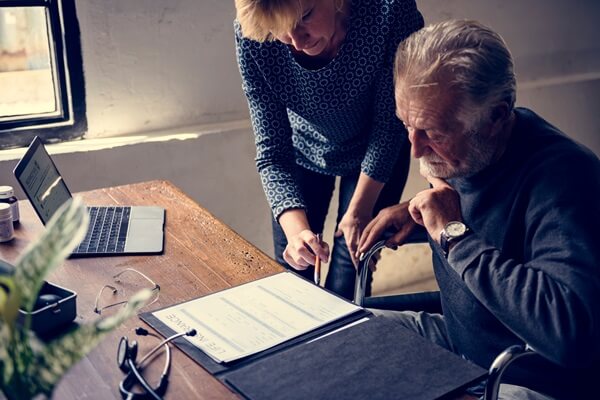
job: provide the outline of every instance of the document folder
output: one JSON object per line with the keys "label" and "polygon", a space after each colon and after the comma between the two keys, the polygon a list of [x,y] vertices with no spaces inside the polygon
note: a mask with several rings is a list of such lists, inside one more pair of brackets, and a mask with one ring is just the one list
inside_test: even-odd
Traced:
{"label": "document folder", "polygon": [[[350,399],[435,399],[462,389],[486,376],[485,370],[430,342],[393,321],[382,317],[375,317],[367,310],[358,307],[356,311],[326,325],[263,351],[229,362],[218,362],[188,341],[178,339],[173,343],[214,376],[245,398],[258,400],[283,398],[290,399],[317,399],[321,398]],[[154,315],[157,311],[142,313],[139,317],[164,336],[168,336],[176,332]]]}
{"label": "document folder", "polygon": [[[165,336],[181,331],[196,329],[198,333],[195,337],[174,342],[183,350],[212,373],[217,373],[313,338],[362,318],[370,313],[363,308],[355,305],[342,298],[319,287],[292,272],[283,272],[271,276],[154,311],[141,314],[139,317]],[[232,355],[218,350],[227,349],[231,350]],[[260,332],[256,333],[249,327],[255,326]]]}
{"label": "document folder", "polygon": [[391,399],[428,400],[442,398],[455,394],[486,376],[485,370],[430,342],[392,320],[381,317],[377,317],[313,342],[303,344],[238,369],[225,375],[224,382],[248,399],[283,399],[290,400],[313,399],[357,399],[382,400]]}

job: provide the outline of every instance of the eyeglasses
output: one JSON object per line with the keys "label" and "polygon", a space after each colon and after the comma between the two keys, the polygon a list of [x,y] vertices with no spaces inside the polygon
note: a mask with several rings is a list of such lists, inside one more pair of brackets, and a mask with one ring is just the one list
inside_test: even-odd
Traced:
{"label": "eyeglasses", "polygon": [[[128,268],[113,276],[115,283],[120,283],[123,287],[119,288],[109,284],[103,286],[98,293],[95,300],[94,313],[101,314],[103,310],[105,310],[117,306],[127,304],[129,300],[127,295],[125,299],[101,306],[100,304],[103,292],[109,288],[112,292],[112,296],[117,296],[121,292],[125,292],[125,284],[121,278],[121,276],[129,272],[132,274],[136,274],[137,278],[142,278],[150,284],[153,295],[153,299],[147,304],[144,307],[150,306],[158,300],[160,293],[160,286],[147,276],[133,268]],[[130,281],[129,284],[134,283]]]}

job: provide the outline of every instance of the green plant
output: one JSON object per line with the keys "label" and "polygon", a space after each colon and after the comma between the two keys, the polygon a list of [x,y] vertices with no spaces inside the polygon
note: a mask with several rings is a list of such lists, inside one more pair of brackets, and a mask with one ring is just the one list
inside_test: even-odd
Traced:
{"label": "green plant", "polygon": [[97,320],[88,324],[82,324],[60,337],[46,343],[37,338],[29,329],[32,320],[28,313],[21,325],[17,321],[19,309],[31,312],[46,276],[62,263],[84,236],[88,223],[87,211],[78,198],[63,205],[49,223],[43,234],[27,248],[16,264],[12,274],[0,276],[0,388],[8,399],[29,399],[39,394],[50,397],[54,388],[66,371],[97,344],[105,334],[117,327],[147,302],[151,295],[150,290],[143,290],[134,295],[123,309],[115,315]]}

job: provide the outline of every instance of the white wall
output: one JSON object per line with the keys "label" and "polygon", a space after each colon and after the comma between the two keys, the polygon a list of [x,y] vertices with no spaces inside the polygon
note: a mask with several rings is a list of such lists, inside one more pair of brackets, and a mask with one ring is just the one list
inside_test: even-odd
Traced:
{"label": "white wall", "polygon": [[[272,248],[270,236],[269,209],[266,203],[253,161],[254,145],[248,124],[234,124],[243,126],[233,127],[193,138],[184,137],[197,135],[185,134],[162,137],[152,135],[144,142],[131,145],[105,147],[101,141],[91,139],[94,148],[97,144],[100,149],[79,151],[72,151],[73,143],[47,146],[58,168],[72,192],[157,179],[165,179],[170,181],[255,245],[267,252]],[[11,172],[25,149],[9,151],[10,157],[0,155],[0,183],[14,186],[18,199],[26,199]]]}
{"label": "white wall", "polygon": [[[104,137],[248,118],[235,61],[232,22],[234,15],[233,0],[117,0],[87,1],[79,0],[77,4],[81,29],[90,138]],[[419,0],[418,4],[428,23],[453,17],[478,19],[490,25],[503,35],[513,52],[520,84],[518,103],[532,108],[599,154],[600,43],[599,39],[600,3],[596,0],[530,0],[523,2],[509,2],[501,0]],[[56,155],[56,161],[74,191],[157,178],[169,179],[249,240],[267,252],[271,251],[269,213],[253,163],[254,154],[251,129],[225,128],[222,132],[181,141],[175,140]],[[17,153],[0,152],[0,176],[0,183],[15,183],[11,173]],[[407,192],[418,191],[424,182],[414,173]],[[60,145],[50,151],[61,151]]]}
{"label": "white wall", "polygon": [[86,83],[89,130],[88,137],[97,137],[140,132],[167,128],[248,118],[246,102],[240,90],[240,82],[235,59],[233,30],[234,9],[232,0],[103,0],[99,1],[77,1],[77,11],[80,23]]}
{"label": "white wall", "polygon": [[[88,137],[100,137],[182,126],[247,118],[246,102],[241,93],[233,45],[232,23],[235,13],[232,0],[174,0],[167,2],[155,0],[106,0],[100,1],[77,1],[81,29],[85,68],[89,127]],[[450,18],[471,18],[480,20],[498,31],[506,40],[515,58],[519,84],[519,104],[532,107],[568,133],[600,153],[600,120],[594,111],[600,104],[600,31],[597,24],[600,19],[600,2],[596,0],[530,0],[523,2],[464,0],[417,0],[427,23]]]}

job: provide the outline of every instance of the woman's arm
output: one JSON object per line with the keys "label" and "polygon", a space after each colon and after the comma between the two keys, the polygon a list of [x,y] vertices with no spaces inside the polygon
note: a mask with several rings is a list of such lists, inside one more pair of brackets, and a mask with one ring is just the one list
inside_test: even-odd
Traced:
{"label": "woman's arm", "polygon": [[288,241],[283,257],[286,262],[296,269],[304,269],[315,263],[315,253],[324,261],[328,261],[329,251],[327,244],[320,244],[308,223],[305,210],[305,203],[295,178],[296,163],[292,140],[292,133],[286,109],[265,79],[253,56],[260,57],[259,51],[255,47],[260,45],[242,38],[239,24],[236,23],[236,48],[243,89],[247,99],[255,137],[256,153],[256,163],[263,187],[274,217],[281,225]]}
{"label": "woman's arm", "polygon": [[242,88],[247,99],[255,139],[256,153],[256,164],[264,191],[271,208],[274,218],[278,219],[282,212],[289,209],[306,207],[295,178],[295,171],[297,167],[295,161],[295,153],[292,142],[292,133],[285,105],[280,100],[278,95],[272,89],[265,77],[255,58],[261,57],[260,46],[266,46],[270,44],[261,44],[242,38],[239,25],[236,21],[235,25],[236,35],[236,52],[242,83]]}
{"label": "woman's arm", "polygon": [[384,185],[383,183],[379,182],[365,174],[361,172],[358,179],[357,184],[347,210],[341,220],[335,233],[336,237],[344,235],[350,255],[355,266],[358,266],[358,257],[357,253],[359,240],[364,229],[372,218],[375,204]]}
{"label": "woman's arm", "polygon": [[385,183],[389,178],[403,146],[407,146],[407,135],[402,123],[395,115],[395,107],[393,73],[395,53],[399,43],[411,34],[423,26],[423,19],[413,2],[411,6],[395,2],[388,16],[392,21],[392,30],[387,41],[387,48],[376,85],[373,106],[373,117],[369,133],[369,140],[366,151],[361,164],[361,173],[349,207],[341,221],[336,235],[344,235],[353,262],[357,266],[357,258],[356,254],[361,233],[371,219],[374,206]]}
{"label": "woman's arm", "polygon": [[390,33],[386,40],[386,47],[380,69],[375,72],[378,76],[375,84],[372,108],[372,120],[367,132],[369,138],[365,154],[361,164],[361,171],[375,180],[381,182],[387,182],[403,146],[407,146],[407,133],[401,121],[397,118],[394,91],[394,65],[395,55],[399,44],[411,34],[423,27],[423,19],[414,2],[404,1],[395,1],[391,5],[388,17],[390,21]]}

